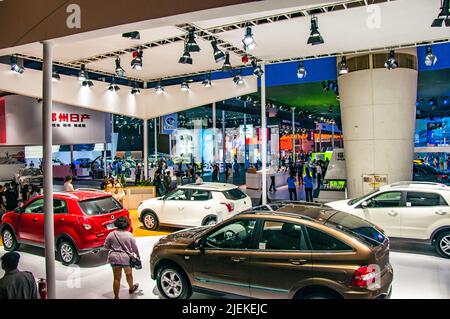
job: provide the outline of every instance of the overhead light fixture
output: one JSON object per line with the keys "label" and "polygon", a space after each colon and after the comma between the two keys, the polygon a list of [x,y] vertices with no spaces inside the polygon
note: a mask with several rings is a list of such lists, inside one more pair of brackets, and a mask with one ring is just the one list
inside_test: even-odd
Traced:
{"label": "overhead light fixture", "polygon": [[389,54],[389,56],[386,62],[385,63],[385,68],[390,69],[388,70],[395,69],[398,67],[398,63],[395,57],[395,51],[393,50],[391,50]]}
{"label": "overhead light fixture", "polygon": [[89,79],[87,73],[86,76],[85,80],[83,80],[81,84],[83,88],[84,87],[92,87],[94,85],[92,81]]}
{"label": "overhead light fixture", "polygon": [[244,83],[244,81],[242,76],[242,72],[240,69],[237,74],[234,76],[233,80],[236,85],[243,85]]}
{"label": "overhead light fixture", "polygon": [[159,82],[157,86],[156,85],[155,90],[157,94],[161,94],[165,92],[165,90],[163,86],[162,87],[161,82]]}
{"label": "overhead light fixture", "polygon": [[428,67],[434,66],[437,62],[437,56],[432,53],[432,49],[431,46],[427,46],[426,49],[425,65]]}
{"label": "overhead light fixture", "polygon": [[317,16],[316,18],[314,15],[311,19],[311,31],[310,36],[307,43],[313,45],[323,44],[325,42],[324,41],[319,31],[318,22]]}
{"label": "overhead light fixture", "polygon": [[230,57],[229,52],[226,52],[225,57],[225,61],[223,65],[222,70],[226,72],[232,70],[232,67],[230,61]]}
{"label": "overhead light fixture", "polygon": [[444,105],[448,105],[448,97],[444,97],[443,102]]}
{"label": "overhead light fixture", "polygon": [[119,56],[117,56],[115,62],[116,67],[115,71],[117,76],[122,77],[125,75],[125,71],[121,66],[121,61]]}
{"label": "overhead light fixture", "polygon": [[214,51],[214,58],[216,63],[218,63],[224,60],[225,58],[225,54],[219,49],[217,43],[217,39],[216,41],[215,39],[211,41],[211,44]]}
{"label": "overhead light fixture", "polygon": [[124,33],[123,32],[122,37],[127,38],[134,40],[139,40],[140,38],[140,33],[138,31],[134,31],[132,32]]}
{"label": "overhead light fixture", "polygon": [[193,64],[193,61],[187,48],[186,46],[185,49],[185,50],[182,56],[179,60],[178,62],[182,64]]}
{"label": "overhead light fixture", "polygon": [[202,83],[206,88],[208,88],[212,86],[211,75],[210,73],[206,75],[205,78]]}
{"label": "overhead light fixture", "polygon": [[261,67],[262,66],[258,65],[256,60],[253,60],[251,64],[252,64],[253,70],[253,74],[258,77],[261,77],[264,73],[264,72]]}
{"label": "overhead light fixture", "polygon": [[143,64],[143,53],[142,49],[140,49],[138,50],[133,52],[132,54],[133,58],[131,62],[131,66],[134,70],[138,70],[138,71],[142,70]]}
{"label": "overhead light fixture", "polygon": [[347,63],[346,56],[343,56],[339,65],[339,74],[341,75],[346,74],[350,71],[349,70]]}
{"label": "overhead light fixture", "polygon": [[249,25],[248,27],[246,27],[244,38],[243,37],[242,44],[245,50],[253,50],[255,46],[255,42],[253,36],[252,29]]}
{"label": "overhead light fixture", "polygon": [[190,88],[188,83],[187,81],[183,81],[180,87],[181,91],[185,92],[189,91]]}
{"label": "overhead light fixture", "polygon": [[81,82],[86,80],[87,78],[87,73],[85,67],[85,66],[86,65],[82,64],[78,73],[78,80],[81,81]]}
{"label": "overhead light fixture", "polygon": [[10,57],[11,71],[12,71],[16,73],[22,74],[24,73],[24,69],[22,65],[21,67],[18,62],[18,60],[16,56],[12,56]]}
{"label": "overhead light fixture", "polygon": [[303,61],[299,61],[297,72],[297,77],[300,79],[302,79],[306,77],[307,76],[307,72],[305,66],[304,68],[304,63]]}
{"label": "overhead light fixture", "polygon": [[433,22],[431,26],[432,27],[442,27],[445,20],[445,25],[450,28],[450,0],[444,0],[440,2],[442,3],[440,8],[441,10],[437,17]]}
{"label": "overhead light fixture", "polygon": [[131,91],[131,94],[134,95],[140,95],[140,93],[141,93],[137,83],[134,83],[133,87]]}
{"label": "overhead light fixture", "polygon": [[116,83],[115,79],[113,78],[108,89],[108,90],[112,92],[116,92],[116,91],[120,90],[120,88]]}
{"label": "overhead light fixture", "polygon": [[60,81],[61,78],[60,77],[59,73],[54,70],[53,69],[52,76],[52,81],[55,82]]}
{"label": "overhead light fixture", "polygon": [[186,42],[185,49],[186,47],[187,52],[198,52],[200,51],[200,47],[198,45],[195,40],[195,30],[194,28],[190,28],[188,32],[188,39]]}

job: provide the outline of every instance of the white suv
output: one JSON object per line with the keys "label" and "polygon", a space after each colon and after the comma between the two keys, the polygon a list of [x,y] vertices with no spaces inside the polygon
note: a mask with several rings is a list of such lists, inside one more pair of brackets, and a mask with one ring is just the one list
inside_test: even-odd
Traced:
{"label": "white suv", "polygon": [[228,218],[252,207],[251,199],[236,186],[231,184],[211,183],[202,183],[200,184],[192,184],[181,186],[165,196],[144,201],[138,208],[138,213],[139,219],[143,224],[146,229],[154,230],[161,226],[168,226],[185,228],[189,227],[198,226],[212,225]]}
{"label": "white suv", "polygon": [[326,204],[334,209],[353,214],[372,222],[382,228],[388,236],[426,241],[434,245],[438,253],[443,257],[450,258],[450,187],[442,184],[422,182],[401,182],[382,187],[379,190],[356,199],[331,202]]}

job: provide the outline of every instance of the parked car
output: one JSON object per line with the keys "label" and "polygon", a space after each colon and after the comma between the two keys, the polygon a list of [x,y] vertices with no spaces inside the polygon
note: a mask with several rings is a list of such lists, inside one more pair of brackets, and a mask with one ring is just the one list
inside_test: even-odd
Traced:
{"label": "parked car", "polygon": [[277,207],[276,211],[251,211],[241,213],[215,226],[193,228],[177,232],[164,237],[154,246],[150,262],[152,279],[156,279],[159,292],[164,298],[189,298],[193,291],[207,293],[258,298],[293,298],[304,299],[327,298],[386,298],[390,297],[393,271],[389,261],[389,239],[373,224],[357,217],[325,207],[310,206],[292,203],[288,203],[282,207]]}
{"label": "parked car", "polygon": [[43,184],[43,171],[39,168],[20,168],[17,173],[16,176],[16,181],[21,187],[27,184],[30,185],[35,185],[42,186]]}
{"label": "parked car", "polygon": [[420,181],[433,182],[442,183],[446,184],[450,182],[448,175],[450,175],[448,173],[426,164],[414,164],[413,167],[413,180],[416,181]]}
{"label": "parked car", "polygon": [[[55,229],[55,241],[57,254],[61,262],[65,265],[75,264],[79,262],[80,256],[92,252],[96,252],[102,249],[107,235],[115,229],[114,220],[121,216],[126,216],[129,220],[129,212],[109,194],[101,192],[87,191],[77,191],[70,193],[55,193],[53,198]],[[4,214],[0,226],[0,230],[5,250],[12,251],[19,249],[21,244],[43,247],[44,243],[44,226],[43,197],[39,196],[30,200],[22,207]]]}
{"label": "parked car", "polygon": [[387,236],[419,240],[434,245],[437,252],[443,257],[450,258],[450,187],[442,184],[423,182],[400,182],[383,187],[379,190],[355,199],[332,202],[327,205],[333,208],[361,217],[374,223],[386,231]]}
{"label": "parked car", "polygon": [[177,189],[162,197],[147,200],[141,203],[138,208],[138,213],[139,219],[143,224],[146,229],[154,230],[163,225],[168,226],[185,228],[189,227],[215,224],[247,209],[251,208],[252,205],[250,197],[244,193],[236,186],[231,184],[213,183],[203,183],[199,184],[191,184],[178,187]]}

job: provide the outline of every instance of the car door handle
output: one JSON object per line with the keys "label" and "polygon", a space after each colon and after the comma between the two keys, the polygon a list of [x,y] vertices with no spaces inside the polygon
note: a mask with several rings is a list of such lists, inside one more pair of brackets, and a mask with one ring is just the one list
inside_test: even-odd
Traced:
{"label": "car door handle", "polygon": [[435,211],[435,214],[439,215],[443,216],[441,215],[445,215],[448,213],[444,211]]}
{"label": "car door handle", "polygon": [[387,214],[390,216],[394,217],[398,215],[398,212],[392,211],[391,211]]}
{"label": "car door handle", "polygon": [[66,220],[64,218],[60,218],[59,221],[60,222],[64,222]]}
{"label": "car door handle", "polygon": [[33,222],[37,222],[38,220],[39,219],[35,217],[33,218],[32,219]]}
{"label": "car door handle", "polygon": [[203,208],[209,210],[211,207],[210,206],[206,206]]}
{"label": "car door handle", "polygon": [[246,260],[246,257],[231,257],[231,261],[238,263],[243,262]]}
{"label": "car door handle", "polygon": [[309,260],[301,259],[290,259],[289,262],[294,265],[303,265],[307,263],[308,261]]}

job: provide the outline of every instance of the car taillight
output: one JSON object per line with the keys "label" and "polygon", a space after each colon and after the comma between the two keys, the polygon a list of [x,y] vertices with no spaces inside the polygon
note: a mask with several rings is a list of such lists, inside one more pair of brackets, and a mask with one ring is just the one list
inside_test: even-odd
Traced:
{"label": "car taillight", "polygon": [[366,288],[376,283],[377,277],[376,269],[372,267],[364,266],[362,266],[357,269],[354,274],[352,281],[352,286],[355,287]]}
{"label": "car taillight", "polygon": [[234,211],[234,205],[233,203],[225,202],[220,203],[226,206],[229,213]]}
{"label": "car taillight", "polygon": [[89,230],[88,231],[92,229],[93,227],[91,220],[90,220],[86,218],[79,218],[79,221],[82,226],[85,230]]}

